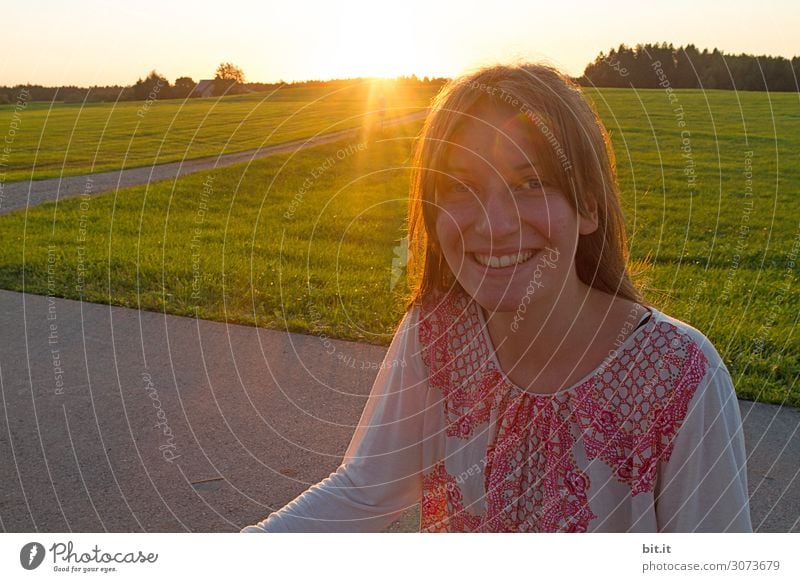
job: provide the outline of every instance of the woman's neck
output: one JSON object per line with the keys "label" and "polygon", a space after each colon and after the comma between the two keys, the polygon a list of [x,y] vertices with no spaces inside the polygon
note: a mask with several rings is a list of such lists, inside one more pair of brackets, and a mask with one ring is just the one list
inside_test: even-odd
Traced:
{"label": "woman's neck", "polygon": [[500,312],[484,313],[490,335],[499,357],[507,361],[518,361],[523,358],[530,364],[545,364],[555,354],[576,349],[578,343],[586,343],[585,332],[587,328],[596,327],[596,321],[602,320],[602,316],[614,298],[580,283],[570,292],[560,292],[555,303],[545,306],[529,304],[524,312]]}

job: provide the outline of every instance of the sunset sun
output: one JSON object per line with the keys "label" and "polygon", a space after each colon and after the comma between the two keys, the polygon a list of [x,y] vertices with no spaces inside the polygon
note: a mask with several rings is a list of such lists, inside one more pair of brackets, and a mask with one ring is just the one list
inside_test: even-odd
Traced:
{"label": "sunset sun", "polygon": [[399,75],[409,75],[418,69],[412,14],[391,4],[376,4],[372,10],[354,9],[343,11],[338,20],[338,44],[332,52],[333,60],[330,64],[330,77],[354,77],[359,76],[392,77]]}

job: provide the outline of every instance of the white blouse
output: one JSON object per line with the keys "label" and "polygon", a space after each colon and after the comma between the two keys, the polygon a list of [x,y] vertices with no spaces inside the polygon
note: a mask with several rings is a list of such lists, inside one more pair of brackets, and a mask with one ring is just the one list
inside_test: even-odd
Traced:
{"label": "white blouse", "polygon": [[438,302],[412,308],[405,315],[386,354],[358,426],[338,470],[256,525],[245,527],[241,532],[376,532],[385,529],[406,510],[421,502],[420,532],[546,532],[569,531],[628,532],[751,532],[744,440],[737,399],[728,370],[711,342],[698,330],[655,309],[596,369],[571,387],[552,394],[534,394],[518,387],[501,371],[481,308],[469,296],[454,292]]}

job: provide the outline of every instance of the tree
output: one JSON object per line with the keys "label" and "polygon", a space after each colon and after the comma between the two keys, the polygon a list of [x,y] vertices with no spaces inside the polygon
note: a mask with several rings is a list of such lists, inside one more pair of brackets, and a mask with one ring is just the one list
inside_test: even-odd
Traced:
{"label": "tree", "polygon": [[242,89],[242,85],[245,81],[243,70],[231,63],[221,63],[216,70],[216,75],[214,81],[214,95],[229,95],[239,93]]}
{"label": "tree", "polygon": [[168,97],[169,89],[169,83],[166,78],[161,75],[153,69],[144,80],[140,79],[133,85],[133,96],[135,100],[140,100],[155,99],[159,97],[163,98]]}
{"label": "tree", "polygon": [[222,80],[233,81],[242,85],[245,81],[244,71],[238,67],[231,63],[224,62],[217,67],[215,79]]}
{"label": "tree", "polygon": [[184,98],[189,96],[196,85],[195,81],[188,77],[181,77],[176,79],[173,88],[173,95],[177,98]]}
{"label": "tree", "polygon": [[676,49],[676,75],[675,88],[698,88],[702,80],[699,75],[700,59],[700,53],[694,44],[690,44],[683,48]]}

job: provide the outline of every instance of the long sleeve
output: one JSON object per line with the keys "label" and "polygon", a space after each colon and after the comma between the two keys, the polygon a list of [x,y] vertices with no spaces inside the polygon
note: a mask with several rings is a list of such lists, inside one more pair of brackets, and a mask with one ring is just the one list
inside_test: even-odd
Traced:
{"label": "long sleeve", "polygon": [[704,343],[709,365],[690,402],[686,417],[675,439],[671,458],[660,467],[656,491],[656,516],[659,532],[752,532],[747,484],[745,444],[738,402],[729,372],[711,343]]}
{"label": "long sleeve", "polygon": [[335,472],[256,525],[245,527],[242,532],[375,532],[384,530],[407,509],[421,501],[423,420],[428,384],[420,354],[417,325],[418,309],[412,308],[405,315],[396,332],[379,371],[359,423],[341,464]]}

